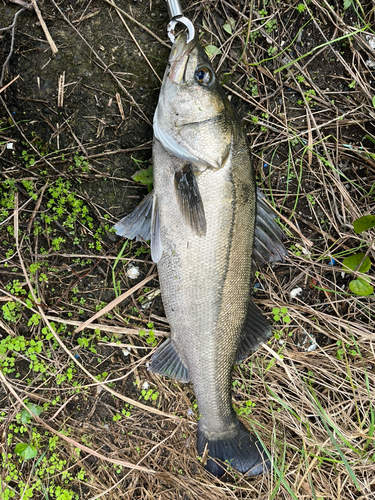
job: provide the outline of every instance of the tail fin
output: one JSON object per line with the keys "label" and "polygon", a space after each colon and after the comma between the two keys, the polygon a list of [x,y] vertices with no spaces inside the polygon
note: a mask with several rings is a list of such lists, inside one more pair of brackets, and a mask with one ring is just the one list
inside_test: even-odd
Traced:
{"label": "tail fin", "polygon": [[[221,477],[230,466],[239,472],[251,476],[257,476],[263,474],[267,474],[271,468],[271,463],[267,456],[266,451],[258,440],[249,434],[245,427],[237,420],[237,431],[232,437],[220,439],[220,434],[217,438],[213,438],[212,434],[208,439],[205,435],[201,425],[201,421],[199,421],[198,429],[197,448],[200,455],[203,453],[207,444],[209,458],[204,468],[217,477]],[[220,462],[224,462],[221,466]]]}

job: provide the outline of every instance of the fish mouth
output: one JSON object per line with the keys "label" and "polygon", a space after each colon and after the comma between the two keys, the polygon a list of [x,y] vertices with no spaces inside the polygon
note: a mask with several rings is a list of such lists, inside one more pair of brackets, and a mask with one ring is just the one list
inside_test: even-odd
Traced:
{"label": "fish mouth", "polygon": [[171,54],[169,59],[170,69],[168,77],[174,83],[179,85],[185,83],[185,72],[186,68],[191,52],[196,44],[195,38],[188,43],[187,42],[187,35],[183,32],[178,35],[172,48]]}

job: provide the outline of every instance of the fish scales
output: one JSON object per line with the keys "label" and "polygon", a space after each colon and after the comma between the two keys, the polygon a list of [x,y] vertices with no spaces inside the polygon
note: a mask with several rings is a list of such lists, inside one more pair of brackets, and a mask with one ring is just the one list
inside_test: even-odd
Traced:
{"label": "fish scales", "polygon": [[177,351],[187,367],[194,384],[199,410],[206,427],[220,432],[227,427],[231,407],[230,403],[230,374],[239,342],[238,333],[241,329],[247,309],[251,268],[251,251],[255,217],[255,197],[247,193],[253,191],[251,168],[247,149],[241,148],[245,153],[239,162],[241,168],[233,174],[232,159],[242,155],[235,150],[222,169],[214,171],[208,169],[198,176],[198,184],[207,220],[207,233],[204,239],[197,236],[181,215],[174,194],[174,170],[181,161],[164,150],[157,139],[154,148],[154,189],[159,201],[160,218],[163,222],[161,226],[161,239],[163,243],[163,253],[158,265],[163,303],[171,328],[171,336]]}
{"label": "fish scales", "polygon": [[[187,44],[185,33],[176,38],[165,74],[154,119],[154,189],[134,212],[115,225],[118,235],[151,240],[151,254],[158,267],[162,299],[172,336],[160,346],[152,358],[150,370],[184,382],[192,381],[200,413],[197,446],[199,454],[208,449],[209,458],[205,466],[213,475],[222,476],[229,464],[240,472],[255,476],[267,472],[271,464],[261,443],[251,435],[238,420],[232,406],[231,373],[235,362],[245,358],[270,336],[271,328],[251,299],[251,284],[254,263],[281,260],[286,252],[282,244],[282,233],[275,223],[273,215],[256,189],[247,140],[240,120],[218,82],[209,61],[197,38]],[[262,217],[257,216],[257,199]]]}

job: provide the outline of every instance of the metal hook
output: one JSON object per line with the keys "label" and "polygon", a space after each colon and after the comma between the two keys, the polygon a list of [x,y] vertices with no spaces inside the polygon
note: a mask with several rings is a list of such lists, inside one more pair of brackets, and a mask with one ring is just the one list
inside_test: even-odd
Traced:
{"label": "metal hook", "polygon": [[185,25],[188,30],[188,34],[187,43],[193,39],[195,35],[195,30],[193,25],[190,20],[184,17],[182,9],[179,0],[167,0],[167,4],[169,16],[170,16],[171,20],[167,28],[168,36],[172,43],[174,43],[175,39],[174,33],[174,29],[177,23],[179,22]]}
{"label": "metal hook", "polygon": [[179,22],[183,24],[187,27],[188,31],[188,34],[187,43],[191,41],[194,38],[195,34],[195,30],[193,25],[190,20],[183,16],[176,19],[172,19],[168,25],[167,30],[169,39],[170,39],[173,44],[175,40],[174,31],[174,29],[177,23]]}

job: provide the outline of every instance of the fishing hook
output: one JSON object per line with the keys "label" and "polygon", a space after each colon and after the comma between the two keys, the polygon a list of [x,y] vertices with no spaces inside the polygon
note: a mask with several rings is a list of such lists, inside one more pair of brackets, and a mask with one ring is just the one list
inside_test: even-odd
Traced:
{"label": "fishing hook", "polygon": [[179,22],[185,25],[188,30],[188,34],[187,43],[193,39],[195,35],[195,30],[193,25],[190,20],[185,17],[182,10],[179,0],[167,0],[167,6],[169,15],[171,20],[167,28],[168,36],[172,43],[174,43],[175,39],[174,33],[174,29],[177,23]]}

